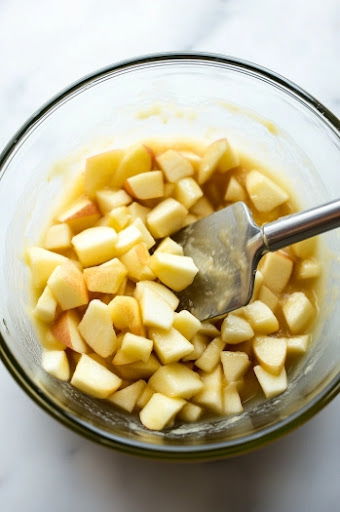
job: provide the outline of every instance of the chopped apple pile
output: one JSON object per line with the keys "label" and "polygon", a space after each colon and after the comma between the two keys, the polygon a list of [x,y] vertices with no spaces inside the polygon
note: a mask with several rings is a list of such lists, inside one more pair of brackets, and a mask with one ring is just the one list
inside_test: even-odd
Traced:
{"label": "chopped apple pile", "polygon": [[236,201],[246,201],[258,222],[263,223],[294,211],[289,193],[270,176],[244,162],[227,139],[220,139],[204,146],[160,143],[138,143],[126,149],[115,149],[86,158],[80,187],[54,219],[44,234],[41,245],[27,249],[27,262],[30,267],[35,297],[34,318],[39,323],[43,347],[42,368],[55,378],[66,381],[79,390],[95,398],[105,400],[127,413],[137,413],[143,426],[154,431],[171,427],[176,422],[196,422],[212,415],[225,416],[242,414],[245,400],[258,388],[268,400],[283,393],[288,385],[287,371],[290,364],[307,351],[313,322],[317,314],[316,281],[321,272],[314,239],[299,243],[286,250],[267,254],[261,261],[256,274],[252,300],[248,305],[227,315],[223,320],[201,322],[188,310],[178,311],[179,300],[176,293],[183,290],[193,282],[198,271],[196,264],[170,236],[178,230]]}

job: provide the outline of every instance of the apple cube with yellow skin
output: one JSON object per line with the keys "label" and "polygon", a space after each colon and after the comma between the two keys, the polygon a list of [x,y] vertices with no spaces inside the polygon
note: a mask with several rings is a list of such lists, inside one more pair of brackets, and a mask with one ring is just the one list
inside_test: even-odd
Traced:
{"label": "apple cube with yellow skin", "polygon": [[141,336],[138,336],[128,332],[124,335],[120,349],[120,352],[128,358],[131,362],[140,361],[146,362],[149,358],[151,354],[153,346],[153,342],[149,339]]}
{"label": "apple cube with yellow skin", "polygon": [[47,285],[43,292],[40,296],[34,309],[35,316],[44,322],[49,323],[55,319],[57,307],[57,302],[54,297],[49,287]]}
{"label": "apple cube with yellow skin", "polygon": [[78,200],[69,207],[68,209],[58,216],[58,222],[63,223],[67,223],[72,230],[72,231],[76,233],[83,230],[93,226],[98,220],[100,216],[100,213],[98,209],[96,204],[87,197],[83,197]]}
{"label": "apple cube with yellow skin", "polygon": [[210,342],[207,346],[202,354],[195,362],[195,366],[204,371],[209,373],[218,365],[221,359],[221,353],[225,346],[225,342],[222,338],[218,337]]}
{"label": "apple cube with yellow skin", "polygon": [[71,244],[72,233],[71,229],[67,223],[62,223],[58,224],[55,224],[49,227],[46,233],[45,238],[44,245],[46,249],[54,251],[61,251],[70,248]]}
{"label": "apple cube with yellow skin", "polygon": [[134,295],[138,301],[140,301],[145,288],[149,288],[153,292],[159,295],[163,301],[167,303],[174,312],[178,308],[179,301],[178,297],[170,290],[166,287],[160,283],[153,281],[144,280],[146,281],[141,281],[137,283],[135,288]]}
{"label": "apple cube with yellow skin", "polygon": [[66,353],[62,350],[44,350],[42,354],[42,368],[47,372],[53,376],[59,379],[64,381],[68,381],[70,377],[70,368]]}
{"label": "apple cube with yellow skin", "polygon": [[127,179],[124,186],[129,195],[135,198],[142,200],[158,198],[162,197],[164,194],[164,188],[163,173],[160,171],[150,171],[145,173],[134,176]]}
{"label": "apple cube with yellow skin", "polygon": [[171,397],[176,397],[188,399],[202,390],[203,384],[198,374],[188,368],[184,365],[179,363],[172,363],[160,367],[152,376],[149,381],[149,384],[155,391]]}
{"label": "apple cube with yellow skin", "polygon": [[190,341],[197,332],[198,332],[201,327],[201,322],[193,315],[189,311],[185,310],[181,310],[180,312],[174,314],[173,327],[176,329],[184,336]]}
{"label": "apple cube with yellow skin", "polygon": [[203,195],[203,191],[194,179],[189,177],[180,180],[176,183],[175,192],[175,197],[183,206],[189,210]]}
{"label": "apple cube with yellow skin", "polygon": [[52,273],[56,267],[68,261],[66,257],[48,250],[38,247],[32,247],[27,250],[27,257],[31,270],[32,280],[33,286],[37,288],[41,288],[45,286],[49,277]]}
{"label": "apple cube with yellow skin", "polygon": [[125,253],[131,249],[135,245],[142,241],[142,235],[141,231],[134,226],[130,225],[119,232],[115,245],[115,251],[117,255],[121,255]]}
{"label": "apple cube with yellow skin", "polygon": [[312,279],[317,277],[320,275],[321,271],[320,263],[315,259],[317,258],[309,258],[299,262],[296,266],[296,270],[295,275],[297,279]]}
{"label": "apple cube with yellow skin", "polygon": [[199,334],[202,335],[212,338],[219,336],[220,333],[216,326],[210,322],[209,322],[206,321],[201,323],[201,327],[199,331]]}
{"label": "apple cube with yellow skin", "polygon": [[166,330],[172,326],[174,314],[172,309],[169,304],[159,294],[148,287],[146,287],[141,291],[141,295],[139,300],[142,316],[143,324],[147,326],[154,327]]}
{"label": "apple cube with yellow skin", "polygon": [[168,330],[153,328],[149,328],[149,335],[154,343],[154,350],[162,363],[165,364],[176,362],[188,355],[194,350],[193,346],[180,332],[173,328]]}
{"label": "apple cube with yellow skin", "polygon": [[194,170],[192,165],[190,161],[177,151],[170,149],[161,154],[156,157],[156,161],[162,170],[167,180],[171,183],[177,182],[183,178],[194,175]]}
{"label": "apple cube with yellow skin", "polygon": [[239,156],[233,151],[228,142],[227,139],[220,139],[209,145],[205,152],[199,165],[198,180],[199,184],[205,183],[212,175],[216,171],[224,173],[233,168],[237,167],[239,164]]}
{"label": "apple cube with yellow skin", "polygon": [[313,237],[302,241],[292,245],[291,247],[293,251],[294,254],[300,258],[307,258],[311,257],[315,254],[317,247],[317,242],[318,238],[317,237]]}
{"label": "apple cube with yellow skin", "polygon": [[138,409],[142,409],[147,403],[155,392],[148,384],[146,384],[136,403],[136,408]]}
{"label": "apple cube with yellow skin", "polygon": [[274,312],[278,306],[279,300],[278,296],[270,290],[267,286],[263,285],[262,285],[258,296],[259,300],[265,304]]}
{"label": "apple cube with yellow skin", "polygon": [[85,281],[82,273],[73,262],[69,260],[58,267],[57,266],[48,279],[48,285],[54,297],[60,305],[62,310],[72,309],[87,304],[89,299]]}
{"label": "apple cube with yellow skin", "polygon": [[123,156],[124,152],[120,149],[116,149],[114,150],[108,151],[94,155],[88,158],[87,157],[84,178],[84,182],[85,192],[92,197],[95,195],[96,191],[110,185],[113,179],[114,174]]}
{"label": "apple cube with yellow skin", "polygon": [[116,295],[108,305],[108,308],[114,327],[119,330],[127,330],[133,334],[138,335],[144,335],[144,329],[140,310],[138,302],[134,297]]}
{"label": "apple cube with yellow skin", "polygon": [[225,194],[224,199],[229,202],[233,202],[244,201],[246,200],[246,195],[245,191],[243,187],[238,181],[235,177],[232,176],[229,181]]}
{"label": "apple cube with yellow skin", "polygon": [[179,230],[182,226],[188,211],[181,203],[172,198],[167,198],[150,211],[147,216],[147,225],[153,237],[158,238],[166,237]]}
{"label": "apple cube with yellow skin", "polygon": [[133,176],[143,173],[151,171],[152,163],[152,153],[150,149],[143,144],[136,144],[127,148],[122,159],[119,164],[117,169],[113,176],[112,187],[121,188],[127,179]]}
{"label": "apple cube with yellow skin", "polygon": [[287,346],[287,357],[290,356],[300,356],[306,353],[308,346],[310,338],[310,337],[309,333],[305,335],[296,336],[292,337],[288,337],[286,340]]}
{"label": "apple cube with yellow skin", "polygon": [[203,218],[214,213],[214,208],[206,197],[201,197],[191,208],[189,213],[193,214],[199,218]]}
{"label": "apple cube with yellow skin", "polygon": [[155,241],[151,234],[144,223],[141,219],[135,219],[131,224],[131,226],[133,226],[139,230],[141,234],[142,240],[146,245],[147,249],[149,249],[154,246],[156,242]]}
{"label": "apple cube with yellow skin", "polygon": [[152,255],[150,263],[150,268],[163,284],[176,291],[181,291],[190,285],[198,272],[198,270],[192,258],[187,256],[182,256],[159,252]]}
{"label": "apple cube with yellow skin", "polygon": [[127,269],[129,278],[134,281],[147,280],[151,280],[156,278],[149,266],[151,260],[150,255],[146,246],[145,242],[140,242],[132,247],[129,251],[120,256],[120,259]]}
{"label": "apple cube with yellow skin", "polygon": [[256,209],[260,212],[268,212],[288,201],[289,196],[285,190],[284,190],[268,177],[256,170],[253,170],[246,175],[246,188],[252,202]]}
{"label": "apple cube with yellow skin", "polygon": [[149,358],[146,362],[138,361],[133,363],[115,367],[115,371],[124,379],[131,380],[142,379],[146,379],[150,377],[155,373],[160,366],[160,364],[158,360],[152,353]]}
{"label": "apple cube with yellow skin", "polygon": [[129,210],[127,206],[120,206],[112,209],[107,215],[107,221],[106,221],[108,226],[113,228],[118,232],[125,228],[130,222],[132,217]]}
{"label": "apple cube with yellow skin", "polygon": [[185,227],[199,220],[196,216],[189,213],[185,218],[183,225],[183,227]]}
{"label": "apple cube with yellow skin", "polygon": [[287,297],[283,303],[282,308],[285,319],[292,334],[296,334],[300,333],[308,327],[309,327],[313,320],[315,315],[315,309],[310,301],[304,292],[294,292]]}
{"label": "apple cube with yellow skin", "polygon": [[242,378],[249,368],[250,362],[248,355],[246,353],[242,352],[223,351],[221,354],[221,360],[223,367],[223,371],[226,379],[228,383],[237,381]]}
{"label": "apple cube with yellow skin", "polygon": [[261,272],[263,276],[263,282],[272,292],[277,293],[281,293],[287,285],[289,281],[292,274],[293,268],[293,261],[281,251],[275,252],[267,253],[264,257],[262,261],[261,268]]}
{"label": "apple cube with yellow skin", "polygon": [[178,255],[184,255],[182,246],[174,241],[169,237],[165,237],[160,243],[154,252],[154,253],[161,252]]}
{"label": "apple cube with yellow skin", "polygon": [[281,394],[286,390],[288,385],[287,381],[287,377],[286,372],[284,367],[279,375],[274,375],[268,372],[263,368],[259,365],[254,367],[254,372],[265,395],[268,399],[272,398]]}
{"label": "apple cube with yellow skin", "polygon": [[254,332],[250,324],[243,318],[230,313],[223,321],[221,327],[221,336],[224,342],[230,344],[237,344],[245,341],[250,339],[254,336]]}
{"label": "apple cube with yellow skin", "polygon": [[223,413],[226,415],[234,415],[239,414],[243,412],[243,408],[241,400],[238,389],[237,383],[233,382],[224,387],[222,392],[223,404]]}
{"label": "apple cube with yellow skin", "polygon": [[92,349],[101,356],[105,358],[111,355],[116,349],[116,335],[112,325],[111,315],[108,306],[99,300],[95,299],[90,302],[86,311],[79,325],[79,331],[85,340]]}
{"label": "apple cube with yellow skin", "polygon": [[140,420],[145,427],[151,430],[161,430],[174,419],[176,415],[185,404],[185,400],[178,398],[171,398],[159,393],[154,393],[148,402],[140,412]]}
{"label": "apple cube with yellow skin", "polygon": [[254,331],[259,333],[266,334],[270,334],[277,331],[279,328],[279,323],[276,317],[269,307],[265,304],[259,300],[257,300],[242,308],[243,312]]}
{"label": "apple cube with yellow skin", "polygon": [[190,403],[186,403],[183,408],[182,408],[178,414],[178,419],[185,422],[195,422],[199,420],[203,413],[203,408],[195,404]]}
{"label": "apple cube with yellow skin", "polygon": [[132,199],[125,190],[115,190],[104,188],[96,192],[96,198],[101,212],[104,215],[116,208],[129,205],[132,201]]}
{"label": "apple cube with yellow skin", "polygon": [[215,413],[219,414],[223,411],[222,392],[222,372],[221,365],[218,365],[212,372],[208,373],[203,372],[201,375],[201,379],[203,383],[203,388],[198,394],[194,396],[192,400],[196,403],[202,406]]}
{"label": "apple cube with yellow skin", "polygon": [[67,347],[79,353],[84,353],[88,352],[88,347],[81,335],[78,329],[79,323],[79,319],[75,311],[69,310],[62,314],[52,326],[51,329],[52,334],[56,339],[58,341]]}
{"label": "apple cube with yellow skin", "polygon": [[116,255],[116,250],[117,232],[112,228],[103,226],[86,229],[72,238],[72,243],[79,259],[81,263],[84,267],[95,266],[111,259]]}
{"label": "apple cube with yellow skin", "polygon": [[71,380],[72,385],[81,391],[93,397],[102,399],[107,398],[119,388],[122,382],[120,378],[104,366],[100,364],[92,358],[84,354],[83,353],[77,365]]}
{"label": "apple cube with yellow skin", "polygon": [[122,264],[118,258],[113,259],[100,265],[84,269],[83,273],[86,284],[89,291],[111,294],[117,293],[127,275],[127,268]]}
{"label": "apple cube with yellow skin", "polygon": [[193,346],[193,351],[188,355],[183,358],[183,361],[195,361],[200,358],[203,353],[208,345],[209,343],[209,337],[200,333],[198,333],[194,335],[190,341]]}
{"label": "apple cube with yellow skin", "polygon": [[151,209],[142,205],[137,202],[132,202],[128,207],[129,213],[131,217],[132,220],[140,219],[141,220],[146,224],[147,216],[151,210]]}
{"label": "apple cube with yellow skin", "polygon": [[108,400],[115,405],[119,407],[125,411],[131,413],[134,409],[136,405],[137,401],[144,389],[146,385],[145,381],[139,380],[132,384],[117,391],[107,398]]}
{"label": "apple cube with yellow skin", "polygon": [[285,338],[278,338],[266,336],[258,336],[254,338],[253,347],[255,355],[259,363],[266,371],[275,375],[279,375],[284,367],[287,353],[287,342]]}

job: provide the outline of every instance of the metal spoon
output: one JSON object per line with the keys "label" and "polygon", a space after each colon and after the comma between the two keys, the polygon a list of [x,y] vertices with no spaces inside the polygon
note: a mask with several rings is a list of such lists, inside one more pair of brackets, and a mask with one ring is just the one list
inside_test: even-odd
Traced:
{"label": "metal spoon", "polygon": [[180,309],[187,309],[201,320],[218,318],[233,310],[245,305],[251,300],[256,269],[260,259],[267,251],[274,251],[324,232],[340,227],[340,198],[318,207],[299,213],[283,217],[260,227],[255,223],[247,206],[242,202],[238,202],[184,228],[171,237],[183,246],[184,254],[192,257],[199,271],[192,284],[178,295],[180,302]]}

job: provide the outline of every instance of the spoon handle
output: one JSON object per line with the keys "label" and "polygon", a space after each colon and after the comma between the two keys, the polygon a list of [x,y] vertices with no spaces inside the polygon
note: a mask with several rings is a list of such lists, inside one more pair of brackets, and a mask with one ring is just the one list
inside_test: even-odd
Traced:
{"label": "spoon handle", "polygon": [[340,199],[338,199],[317,207],[291,215],[283,217],[273,222],[265,224],[262,228],[262,232],[265,246],[264,251],[274,251],[292,244],[336,228],[340,226]]}

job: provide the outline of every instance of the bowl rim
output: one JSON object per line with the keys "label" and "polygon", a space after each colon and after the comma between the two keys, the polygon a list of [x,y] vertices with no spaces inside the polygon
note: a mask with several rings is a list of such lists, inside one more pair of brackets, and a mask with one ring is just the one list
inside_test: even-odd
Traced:
{"label": "bowl rim", "polygon": [[[301,425],[319,411],[340,392],[340,373],[335,374],[332,380],[303,407],[287,417],[257,432],[235,439],[202,445],[190,445],[186,446],[153,444],[143,441],[136,441],[103,431],[77,417],[52,400],[49,395],[36,385],[20,366],[11,352],[0,331],[0,358],[18,384],[39,406],[65,426],[89,439],[98,443],[123,452],[142,456],[172,460],[211,460],[236,455],[253,450],[271,441]],[[266,79],[272,85],[276,85],[295,95],[315,111],[340,138],[340,120],[314,97],[293,82],[266,68],[248,61],[225,55],[201,52],[164,52],[121,61],[98,70],[81,78],[54,96],[32,115],[21,127],[9,141],[0,154],[0,181],[4,172],[4,168],[14,152],[33,128],[43,120],[44,116],[77,92],[107,75],[124,70],[134,69],[151,64],[187,61],[225,65],[233,68],[237,71],[248,71],[258,78]]]}

